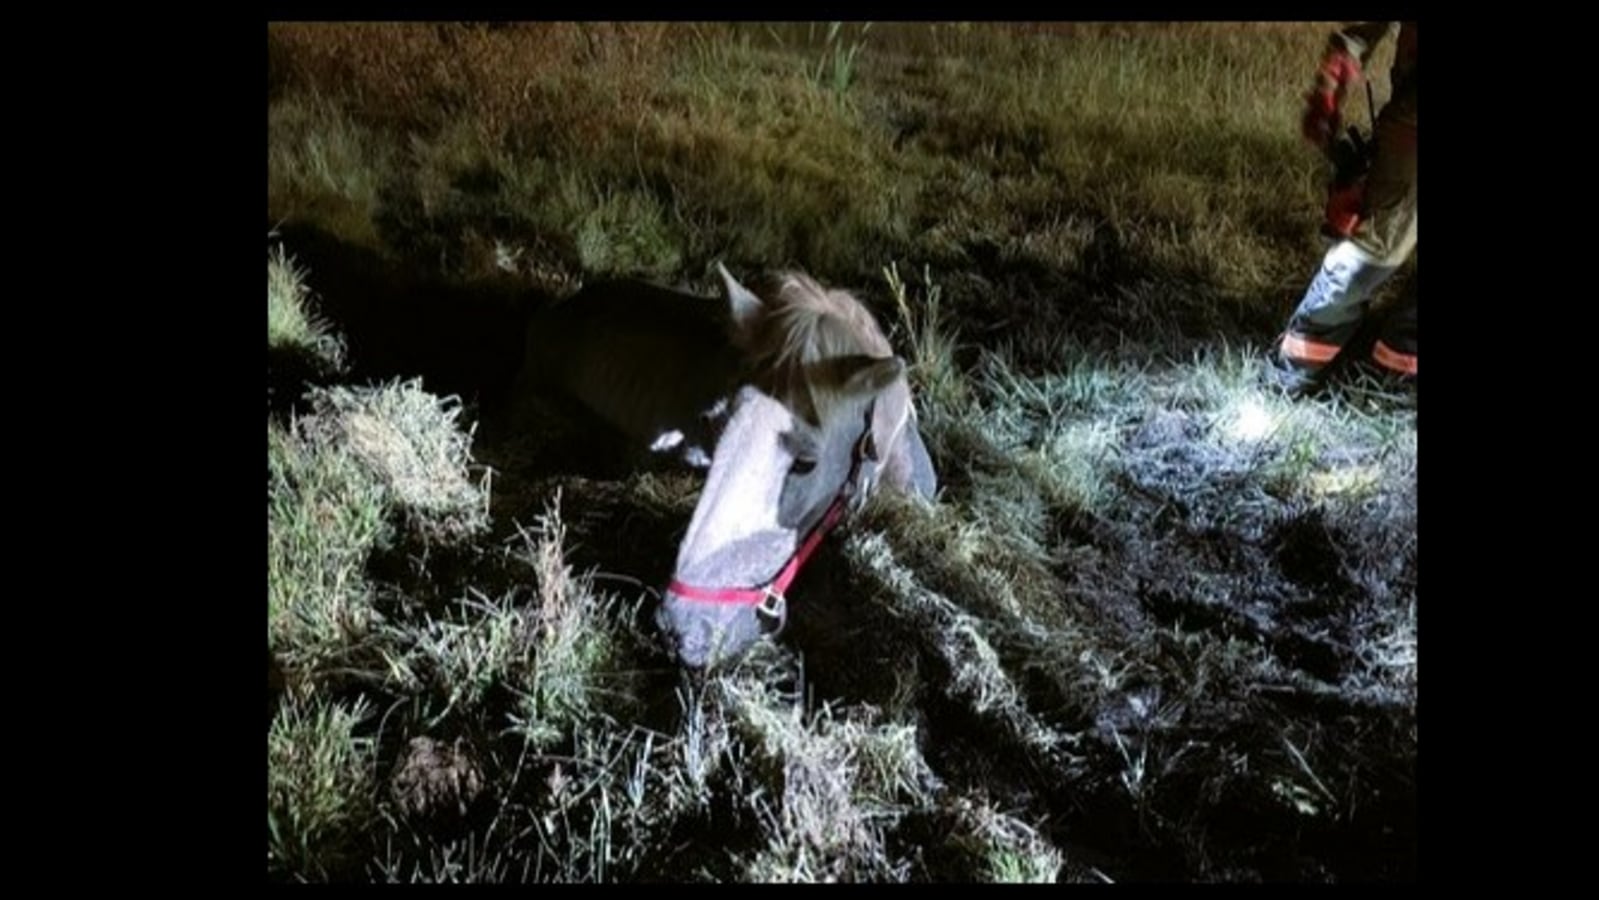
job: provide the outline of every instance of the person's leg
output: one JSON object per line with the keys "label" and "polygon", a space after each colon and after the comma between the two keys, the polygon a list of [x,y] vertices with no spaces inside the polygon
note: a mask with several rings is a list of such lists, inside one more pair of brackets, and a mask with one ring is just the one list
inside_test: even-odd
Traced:
{"label": "person's leg", "polygon": [[1404,377],[1415,377],[1417,369],[1416,336],[1416,295],[1413,281],[1384,320],[1381,336],[1373,346],[1372,356],[1374,361],[1388,370]]}
{"label": "person's leg", "polygon": [[1364,214],[1352,237],[1334,245],[1327,253],[1318,272],[1295,311],[1277,347],[1278,380],[1293,389],[1312,385],[1358,330],[1375,291],[1394,274],[1416,246],[1416,192],[1415,128],[1402,123],[1379,121],[1376,137],[1377,147],[1365,189]]}
{"label": "person's leg", "polygon": [[1289,388],[1303,388],[1315,383],[1361,325],[1373,293],[1394,273],[1396,268],[1382,265],[1354,240],[1343,240],[1334,245],[1325,256],[1321,266],[1291,318],[1278,346],[1277,364],[1279,381]]}
{"label": "person's leg", "polygon": [[[1374,163],[1368,194],[1369,218],[1361,223],[1366,234],[1357,229],[1356,237],[1375,253],[1381,253],[1396,264],[1401,263],[1412,253],[1417,243],[1417,224],[1415,146],[1415,126],[1379,121],[1378,138],[1379,157]],[[1372,358],[1381,366],[1400,375],[1412,377],[1416,374],[1416,334],[1417,280],[1413,271],[1391,309],[1387,310],[1380,335],[1372,350]]]}

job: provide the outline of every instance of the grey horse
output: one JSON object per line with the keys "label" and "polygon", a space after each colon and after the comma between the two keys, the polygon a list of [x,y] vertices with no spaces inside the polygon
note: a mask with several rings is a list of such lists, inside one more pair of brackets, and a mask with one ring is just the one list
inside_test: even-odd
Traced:
{"label": "grey horse", "polygon": [[562,391],[627,437],[637,448],[674,455],[691,466],[710,469],[656,617],[685,666],[700,668],[738,656],[757,640],[780,629],[786,615],[786,589],[826,533],[883,487],[931,500],[938,490],[936,473],[921,437],[905,368],[869,311],[850,293],[826,289],[804,274],[780,273],[754,292],[718,265],[725,289],[723,298],[705,298],[637,281],[614,281],[593,285],[536,313],[529,327],[523,389],[552,388]]}

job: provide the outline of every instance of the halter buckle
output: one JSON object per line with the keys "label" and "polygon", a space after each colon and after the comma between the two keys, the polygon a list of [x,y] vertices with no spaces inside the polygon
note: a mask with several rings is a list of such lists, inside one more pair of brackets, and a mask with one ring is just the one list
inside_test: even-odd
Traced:
{"label": "halter buckle", "polygon": [[773,633],[781,632],[786,623],[787,603],[784,595],[773,590],[769,587],[763,588],[763,597],[756,607],[755,611],[758,617],[769,625],[768,630]]}

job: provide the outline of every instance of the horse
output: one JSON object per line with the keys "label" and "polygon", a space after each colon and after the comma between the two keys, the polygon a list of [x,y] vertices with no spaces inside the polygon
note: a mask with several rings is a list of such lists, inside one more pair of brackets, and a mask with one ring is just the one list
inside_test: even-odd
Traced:
{"label": "horse", "polygon": [[638,445],[708,471],[655,619],[683,666],[701,670],[738,657],[762,638],[779,634],[787,620],[786,590],[828,533],[868,501],[880,487],[931,501],[937,494],[937,474],[922,439],[903,357],[896,355],[871,312],[847,291],[826,288],[802,272],[778,272],[756,291],[743,285],[718,263],[724,291],[720,302],[641,281],[612,281],[592,285],[532,317],[526,362],[537,381],[560,389]]}
{"label": "horse", "polygon": [[597,420],[625,443],[628,457],[666,456],[693,468],[708,469],[715,440],[727,416],[730,396],[736,391],[743,367],[722,304],[637,279],[596,282],[565,298],[536,309],[527,327],[523,366],[513,395],[523,399],[536,396],[564,400],[580,414]]}

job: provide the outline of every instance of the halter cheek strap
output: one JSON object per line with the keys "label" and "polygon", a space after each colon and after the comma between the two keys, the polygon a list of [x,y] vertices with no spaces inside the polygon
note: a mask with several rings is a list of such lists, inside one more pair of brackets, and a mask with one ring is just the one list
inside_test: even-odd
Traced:
{"label": "halter cheek strap", "polygon": [[803,566],[815,552],[828,532],[832,530],[842,518],[845,510],[845,497],[841,494],[832,503],[816,527],[811,530],[796,552],[774,578],[766,585],[750,588],[708,588],[692,585],[676,579],[672,580],[669,586],[671,593],[684,600],[702,603],[756,605],[758,612],[781,623],[786,615],[786,592]]}
{"label": "halter cheek strap", "polygon": [[[863,469],[865,448],[871,434],[868,422],[868,429],[856,444],[851,470],[839,492],[815,527],[809,532],[794,554],[771,581],[761,586],[746,588],[710,588],[692,585],[677,579],[671,581],[668,588],[671,593],[684,601],[717,604],[754,605],[758,614],[772,621],[780,628],[786,617],[786,592],[803,566],[815,552],[825,537],[843,518],[852,498],[860,486],[859,482]],[[856,505],[865,500],[864,496],[855,496]]]}

